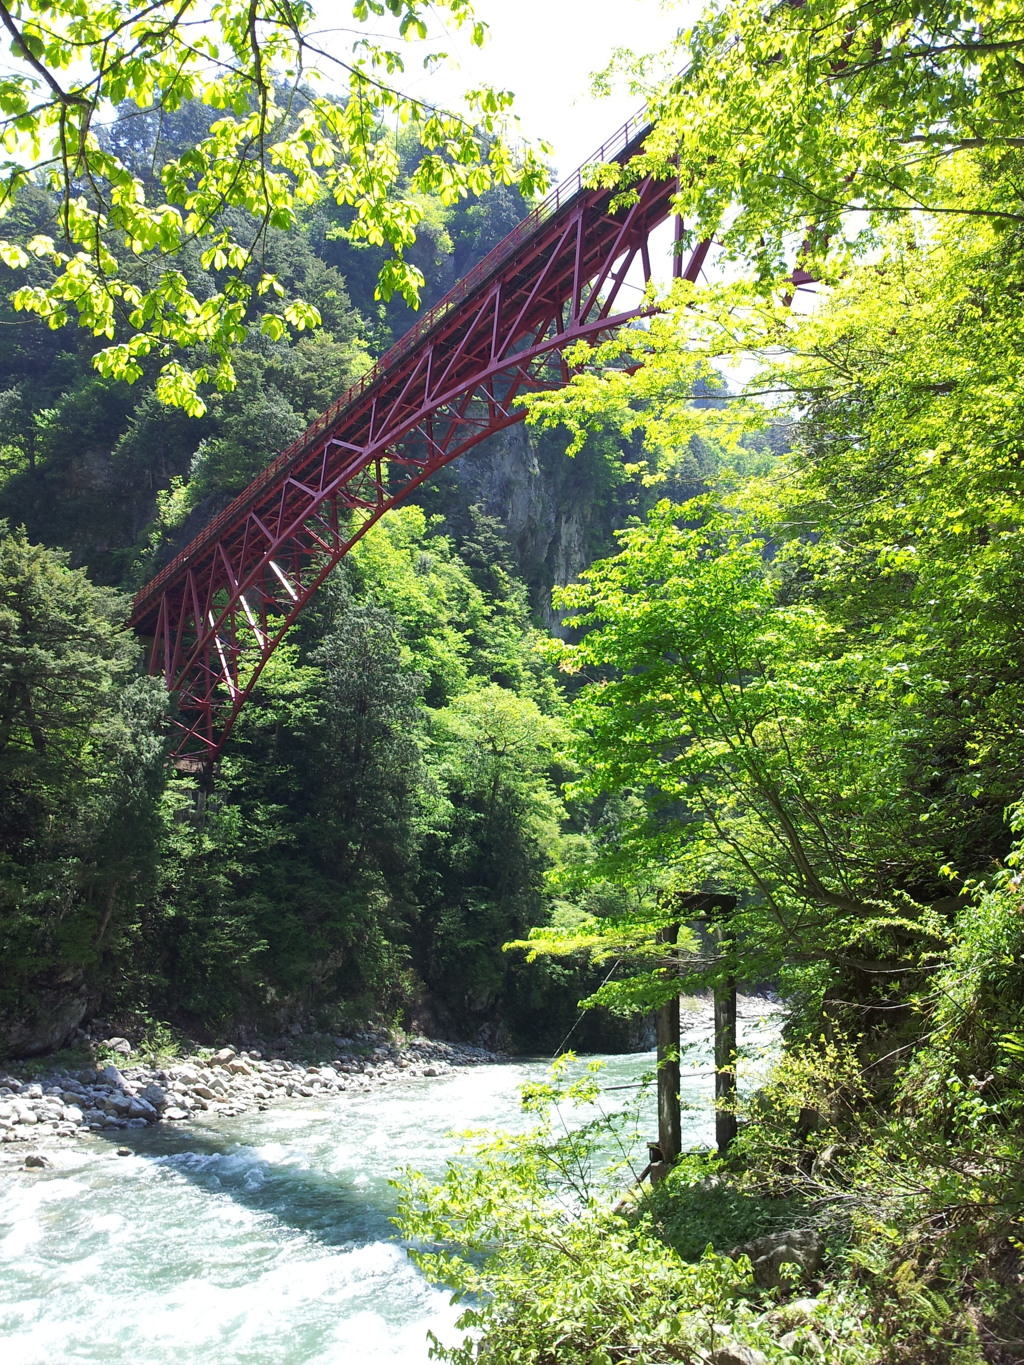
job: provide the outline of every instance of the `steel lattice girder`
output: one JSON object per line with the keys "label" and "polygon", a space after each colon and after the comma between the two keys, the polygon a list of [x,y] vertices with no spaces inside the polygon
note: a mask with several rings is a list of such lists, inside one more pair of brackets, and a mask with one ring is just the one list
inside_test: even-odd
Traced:
{"label": "steel lattice girder", "polygon": [[[136,598],[130,624],[151,641],[150,668],[178,699],[176,759],[182,767],[202,768],[213,762],[264,665],[327,574],[376,520],[442,467],[488,436],[522,419],[516,400],[523,392],[565,384],[569,376],[561,351],[578,340],[595,338],[639,316],[637,307],[615,310],[627,274],[638,261],[645,280],[650,281],[649,236],[670,214],[673,182],[643,182],[624,207],[614,208],[610,191],[587,189],[578,173],[506,238],[323,416],[198,535]],[[593,160],[629,157],[648,129],[628,124]],[[708,247],[702,243],[675,272],[696,279]]]}

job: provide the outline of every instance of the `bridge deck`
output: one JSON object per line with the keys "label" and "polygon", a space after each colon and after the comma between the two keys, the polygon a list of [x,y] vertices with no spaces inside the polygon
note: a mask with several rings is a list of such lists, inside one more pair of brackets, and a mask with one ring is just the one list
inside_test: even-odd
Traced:
{"label": "bridge deck", "polygon": [[[152,633],[161,599],[180,585],[187,571],[198,572],[218,554],[218,547],[227,548],[234,566],[244,572],[249,558],[259,558],[258,546],[243,544],[249,513],[264,513],[280,520],[282,488],[293,482],[308,488],[308,467],[320,460],[326,442],[352,450],[372,445],[375,410],[394,400],[423,351],[432,346],[434,367],[443,362],[448,350],[460,352],[446,387],[454,391],[479,368],[481,357],[466,346],[457,346],[455,336],[502,275],[504,288],[499,327],[517,317],[522,335],[536,333],[536,310],[525,309],[539,274],[545,273],[545,302],[552,286],[564,292],[574,273],[589,281],[619,226],[613,218],[589,226],[582,262],[577,260],[575,244],[562,243],[562,260],[551,262],[551,250],[559,241],[562,225],[569,221],[582,203],[601,195],[585,186],[582,166],[563,182],[484,257],[321,416],[265,469],[137,594],[129,623],[142,634]],[[651,126],[640,115],[621,126],[584,165],[625,161],[638,150]],[[667,215],[672,184],[666,184],[654,216],[660,222]]]}

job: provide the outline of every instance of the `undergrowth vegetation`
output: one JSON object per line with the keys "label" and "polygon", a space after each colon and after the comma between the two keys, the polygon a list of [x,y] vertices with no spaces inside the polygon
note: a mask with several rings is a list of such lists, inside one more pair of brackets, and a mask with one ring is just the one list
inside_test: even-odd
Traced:
{"label": "undergrowth vegetation", "polygon": [[[761,1087],[741,1107],[740,1135],[724,1158],[708,1152],[685,1153],[661,1184],[621,1193],[639,1173],[635,1134],[626,1115],[594,1117],[598,1088],[592,1067],[574,1081],[563,1058],[551,1086],[523,1097],[534,1122],[525,1132],[474,1136],[439,1186],[410,1173],[404,1178],[398,1222],[418,1265],[465,1303],[462,1345],[435,1344],[436,1357],[456,1363],[640,1362],[704,1362],[742,1347],[762,1354],[734,1358],[783,1365],[812,1361],[836,1365],[975,1365],[1018,1360],[1024,1333],[1024,1094],[1019,1017],[1024,928],[1019,877],[1010,871],[963,906],[913,1001],[915,1028],[897,1032],[900,1063],[882,1050],[895,1042],[837,1033],[788,1046]],[[784,1261],[776,1287],[758,1288],[743,1246],[772,1233],[811,1228],[822,1237],[822,1263],[811,1275]]]}

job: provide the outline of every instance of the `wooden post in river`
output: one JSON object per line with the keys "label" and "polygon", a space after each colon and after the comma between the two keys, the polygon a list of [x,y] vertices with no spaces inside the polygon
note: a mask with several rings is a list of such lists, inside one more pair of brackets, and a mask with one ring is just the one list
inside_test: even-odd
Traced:
{"label": "wooden post in river", "polygon": [[[737,985],[731,961],[733,945],[721,918],[712,930],[718,958],[730,963],[726,976],[716,984],[714,992],[714,1037],[716,1142],[719,1155],[724,1156],[736,1135],[737,1129],[736,1101],[737,1005]],[[722,901],[731,900],[730,906],[720,905],[719,910],[723,915],[736,904],[734,898],[721,897]]]}
{"label": "wooden post in river", "polygon": [[[706,893],[697,893],[679,897],[676,904],[695,919],[704,919],[709,927],[717,958],[728,962],[730,970],[714,991],[714,1031],[716,1140],[719,1154],[724,1156],[737,1132],[736,1110],[737,990],[732,962],[733,947],[726,919],[737,903],[735,896]],[[680,1015],[678,986],[670,999],[656,1011],[658,1127],[658,1143],[650,1143],[650,1173],[652,1184],[663,1178],[681,1153],[680,1058]],[[668,968],[674,977],[679,976],[676,956],[671,950],[678,942],[679,922],[659,930],[659,941],[667,946]]]}
{"label": "wooden post in river", "polygon": [[735,978],[731,978],[716,987],[714,994],[716,1143],[719,1155],[725,1155],[737,1133],[736,1096],[737,994]]}
{"label": "wooden post in river", "polygon": [[[671,999],[656,1011],[658,1126],[658,1146],[664,1169],[658,1174],[663,1174],[678,1158],[681,1148],[680,1067],[679,1060],[680,1030],[679,989],[677,981],[675,992]],[[679,927],[676,923],[659,931],[659,940],[667,945],[676,945]]]}

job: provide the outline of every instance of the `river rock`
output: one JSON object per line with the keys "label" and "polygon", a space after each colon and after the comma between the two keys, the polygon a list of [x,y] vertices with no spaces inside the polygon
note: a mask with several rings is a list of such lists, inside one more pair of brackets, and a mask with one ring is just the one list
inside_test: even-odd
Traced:
{"label": "river rock", "polygon": [[763,1353],[758,1350],[736,1343],[731,1343],[713,1350],[711,1357],[712,1365],[767,1365],[767,1359]]}
{"label": "river rock", "polygon": [[785,1316],[790,1317],[813,1317],[821,1306],[821,1302],[815,1298],[801,1298],[790,1302],[785,1305]]}
{"label": "river rock", "polygon": [[0,1013],[0,1055],[7,1057],[25,1057],[42,1055],[52,1052],[67,1043],[95,1002],[91,990],[80,981],[62,975],[60,982],[49,982],[43,977],[35,977],[30,994],[32,1004],[15,1019],[4,1013]]}
{"label": "river rock", "polygon": [[229,1047],[225,1047],[216,1052],[210,1059],[210,1065],[215,1066],[226,1066],[235,1059],[235,1052],[233,1048]]}
{"label": "river rock", "polygon": [[205,1077],[196,1067],[188,1065],[180,1065],[170,1068],[169,1074],[170,1080],[189,1086],[199,1083]]}
{"label": "river rock", "polygon": [[131,1056],[133,1050],[131,1045],[127,1039],[120,1037],[113,1037],[102,1042],[100,1046],[124,1056]]}
{"label": "river rock", "polygon": [[732,1250],[729,1254],[734,1259],[745,1255],[752,1263],[754,1283],[760,1288],[769,1289],[779,1286],[783,1275],[782,1266],[786,1264],[795,1265],[804,1278],[812,1278],[820,1268],[824,1248],[821,1236],[815,1229],[795,1229],[761,1237]]}
{"label": "river rock", "polygon": [[40,1154],[31,1153],[26,1155],[24,1163],[26,1168],[37,1169],[48,1169],[52,1168],[53,1164],[48,1158]]}
{"label": "river rock", "polygon": [[170,1105],[163,1111],[163,1118],[170,1120],[181,1120],[188,1118],[188,1112],[184,1109],[175,1105]]}
{"label": "river rock", "polygon": [[155,1083],[150,1083],[138,1093],[137,1098],[144,1101],[151,1106],[158,1112],[164,1108],[168,1102],[167,1092],[163,1087]]}
{"label": "river rock", "polygon": [[840,1174],[837,1160],[840,1150],[838,1144],[831,1144],[816,1155],[812,1163],[811,1170],[812,1177],[819,1180],[833,1178]]}

